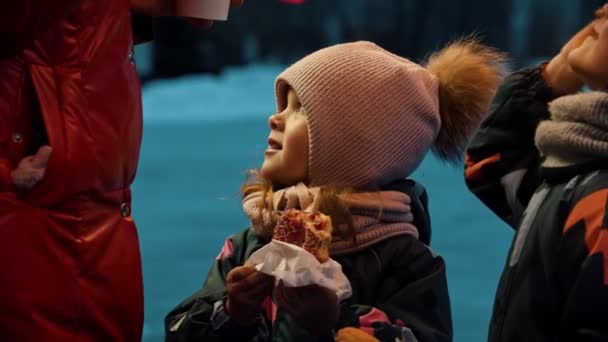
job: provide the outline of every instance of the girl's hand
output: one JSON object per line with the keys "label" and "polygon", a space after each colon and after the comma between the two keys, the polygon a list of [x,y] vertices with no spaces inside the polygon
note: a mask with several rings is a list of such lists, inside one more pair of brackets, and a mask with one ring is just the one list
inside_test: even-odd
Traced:
{"label": "girl's hand", "polygon": [[29,190],[35,186],[44,176],[48,162],[52,149],[50,146],[41,146],[35,155],[24,158],[20,161],[16,169],[11,172],[11,177],[16,187],[21,190]]}
{"label": "girl's hand", "polygon": [[226,310],[231,319],[240,324],[244,325],[248,325],[254,322],[257,316],[262,310],[263,301],[268,296],[272,295],[272,290],[274,282],[274,278],[258,271],[253,266],[239,266],[229,272],[226,279],[228,296],[226,304]]}
{"label": "girl's hand", "polygon": [[337,323],[339,312],[339,308],[338,299],[335,293],[327,288],[316,285],[311,285],[300,287],[287,287],[281,282],[275,289],[274,294],[274,298],[277,305],[287,311],[294,320],[301,326],[309,331],[312,335],[317,337],[330,333]]}

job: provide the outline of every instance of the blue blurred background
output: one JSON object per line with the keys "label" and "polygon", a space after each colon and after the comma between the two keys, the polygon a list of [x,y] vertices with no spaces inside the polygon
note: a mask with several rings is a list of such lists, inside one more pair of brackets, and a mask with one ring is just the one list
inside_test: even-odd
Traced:
{"label": "blue blurred background", "polygon": [[[248,223],[240,208],[239,188],[244,179],[245,170],[258,167],[262,160],[268,132],[267,118],[274,110],[273,79],[286,65],[319,48],[344,41],[371,40],[391,51],[417,61],[454,37],[476,33],[487,43],[509,52],[512,69],[545,60],[558,51],[563,42],[590,18],[603,1],[511,0],[422,0],[290,0],[248,0],[242,8],[233,10],[228,22],[218,22],[209,30],[199,30],[179,20],[166,18],[155,21],[156,41],[136,47],[138,69],[144,85],[144,136],[139,168],[134,187],[134,215],[139,227],[144,272],[145,314],[144,341],[163,341],[163,316],[178,303],[201,286],[209,267],[227,236],[246,227]],[[481,205],[465,188],[461,168],[450,168],[430,156],[412,177],[428,187],[434,229],[432,245],[446,259],[453,312],[455,341],[484,341],[496,286],[513,232]]]}

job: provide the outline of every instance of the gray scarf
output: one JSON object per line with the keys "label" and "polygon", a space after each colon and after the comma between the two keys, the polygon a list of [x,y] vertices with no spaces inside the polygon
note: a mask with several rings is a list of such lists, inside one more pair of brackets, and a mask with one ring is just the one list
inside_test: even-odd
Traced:
{"label": "gray scarf", "polygon": [[541,121],[536,130],[535,143],[540,153],[544,157],[543,166],[548,167],[558,167],[574,165],[597,159],[608,159],[608,93],[597,91],[560,97],[549,103],[550,120]]}

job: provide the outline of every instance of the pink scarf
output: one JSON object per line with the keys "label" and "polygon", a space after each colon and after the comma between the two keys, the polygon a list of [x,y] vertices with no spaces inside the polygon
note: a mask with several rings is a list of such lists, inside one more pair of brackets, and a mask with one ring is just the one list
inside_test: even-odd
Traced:
{"label": "pink scarf", "polygon": [[[413,216],[410,205],[411,199],[407,194],[397,191],[380,191],[376,192],[354,193],[341,196],[344,203],[349,206],[353,219],[355,229],[357,244],[355,245],[352,240],[346,240],[335,237],[330,246],[330,251],[332,255],[344,254],[364,249],[376,243],[397,235],[411,234],[418,238],[418,229],[412,224]],[[301,182],[297,185],[274,192],[273,203],[274,211],[264,209],[261,221],[259,220],[261,193],[257,192],[246,196],[243,201],[243,209],[251,220],[252,228],[257,235],[265,239],[270,239],[277,219],[284,210],[294,208],[309,211],[316,207],[316,202],[319,192],[319,188],[309,188]]]}

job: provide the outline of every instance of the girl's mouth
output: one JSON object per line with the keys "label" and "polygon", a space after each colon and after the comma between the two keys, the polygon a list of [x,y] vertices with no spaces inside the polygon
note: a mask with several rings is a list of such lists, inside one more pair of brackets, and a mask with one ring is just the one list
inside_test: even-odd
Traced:
{"label": "girl's mouth", "polygon": [[274,150],[278,150],[282,149],[282,145],[277,141],[272,138],[268,138],[268,149]]}
{"label": "girl's mouth", "polygon": [[266,157],[267,156],[270,156],[280,151],[278,149],[274,149],[270,147],[266,149],[264,153]]}

